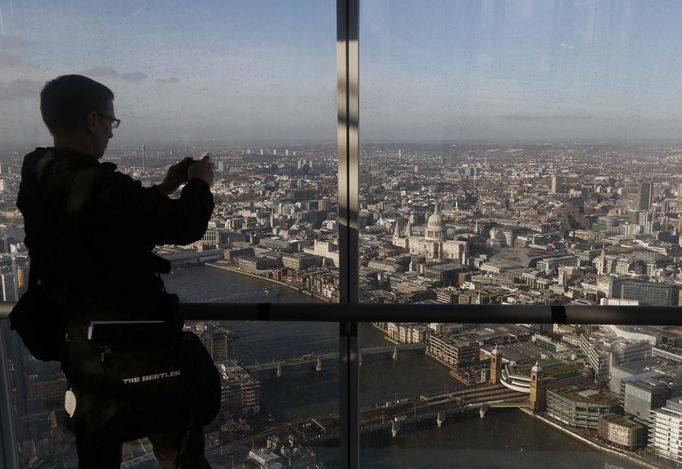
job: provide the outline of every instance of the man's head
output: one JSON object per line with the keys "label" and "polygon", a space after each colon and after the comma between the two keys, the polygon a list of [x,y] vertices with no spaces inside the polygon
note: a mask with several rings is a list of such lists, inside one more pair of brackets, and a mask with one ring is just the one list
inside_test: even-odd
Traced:
{"label": "man's head", "polygon": [[47,82],[41,93],[41,108],[42,118],[55,140],[55,145],[60,141],[77,142],[82,150],[87,151],[98,158],[104,153],[109,139],[113,137],[112,130],[112,125],[117,125],[113,105],[114,94],[108,87],[87,77],[79,75],[64,75]]}

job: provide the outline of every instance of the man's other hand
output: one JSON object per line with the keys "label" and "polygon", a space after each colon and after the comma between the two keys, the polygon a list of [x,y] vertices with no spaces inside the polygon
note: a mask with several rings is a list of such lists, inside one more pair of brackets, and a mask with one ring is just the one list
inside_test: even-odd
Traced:
{"label": "man's other hand", "polygon": [[192,179],[195,178],[200,179],[207,183],[211,187],[214,181],[213,164],[210,160],[210,155],[206,154],[199,162],[195,162],[188,167],[187,174],[188,179]]}
{"label": "man's other hand", "polygon": [[187,157],[169,168],[163,182],[157,186],[162,193],[169,195],[175,192],[179,187],[181,185],[188,181],[188,170],[190,166],[194,161],[191,157]]}

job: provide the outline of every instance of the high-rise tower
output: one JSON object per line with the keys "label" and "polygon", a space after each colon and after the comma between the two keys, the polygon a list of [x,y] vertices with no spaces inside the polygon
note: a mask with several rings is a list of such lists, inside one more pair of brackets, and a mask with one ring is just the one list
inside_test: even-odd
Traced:
{"label": "high-rise tower", "polygon": [[644,181],[640,184],[639,199],[639,210],[645,210],[647,211],[651,209],[653,196],[653,182],[649,181]]}
{"label": "high-rise tower", "polygon": [[561,177],[559,176],[552,176],[551,181],[551,192],[554,193],[561,193],[563,190],[563,181]]}
{"label": "high-rise tower", "polygon": [[601,264],[599,274],[603,275],[607,273],[606,258],[606,254],[605,249],[603,246],[600,257]]}

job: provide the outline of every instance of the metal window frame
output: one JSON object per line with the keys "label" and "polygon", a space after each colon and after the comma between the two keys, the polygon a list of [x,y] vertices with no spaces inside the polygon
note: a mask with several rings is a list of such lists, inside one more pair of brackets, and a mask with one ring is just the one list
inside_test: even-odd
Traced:
{"label": "metal window frame", "polygon": [[14,421],[14,415],[11,392],[10,383],[9,365],[6,352],[5,337],[6,330],[8,329],[8,321],[2,321],[3,316],[0,312],[0,463],[7,468],[19,468],[17,449],[16,429]]}
{"label": "metal window frame", "polygon": [[[320,303],[304,303],[289,302],[281,303],[180,303],[180,312],[184,319],[189,321],[200,320],[294,322],[330,322],[334,323],[349,322],[363,323],[378,322],[435,322],[484,324],[488,323],[509,324],[515,323],[528,324],[582,324],[617,325],[682,326],[682,309],[678,306],[631,306],[527,305],[395,304],[342,304],[324,303],[324,312],[321,312]],[[7,320],[13,304],[0,302],[0,324]]]}
{"label": "metal window frame", "polygon": [[[390,305],[342,303],[338,304],[325,304],[322,316],[319,303],[252,303],[222,304],[186,303],[179,306],[182,316],[188,320],[223,320],[325,322],[340,323],[340,417],[341,431],[339,443],[340,458],[343,467],[356,469],[360,467],[358,366],[357,355],[358,324],[379,321],[407,322],[411,321],[461,323],[610,324],[635,325],[682,325],[682,313],[679,307],[552,306],[484,305],[428,305],[396,304]],[[9,387],[3,327],[0,328],[0,461],[8,468],[19,468],[15,432]],[[0,326],[7,326],[7,318],[12,305],[0,303]]]}
{"label": "metal window frame", "polygon": [[[359,159],[359,0],[337,0],[337,140],[338,174],[339,240],[339,271],[340,305],[358,305],[358,267]],[[340,460],[342,467],[359,468],[360,433],[359,428],[359,397],[358,320],[341,321],[339,325],[340,435]]]}

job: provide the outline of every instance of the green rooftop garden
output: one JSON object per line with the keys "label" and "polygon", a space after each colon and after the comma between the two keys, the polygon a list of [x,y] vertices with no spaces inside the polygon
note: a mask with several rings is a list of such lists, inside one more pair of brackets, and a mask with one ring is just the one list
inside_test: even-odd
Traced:
{"label": "green rooftop garden", "polygon": [[602,390],[598,390],[598,393],[587,396],[580,395],[582,392],[591,390],[593,388],[587,387],[571,386],[571,387],[554,390],[559,394],[571,400],[576,402],[606,405],[610,406],[619,404],[619,400],[618,396],[608,391]]}

